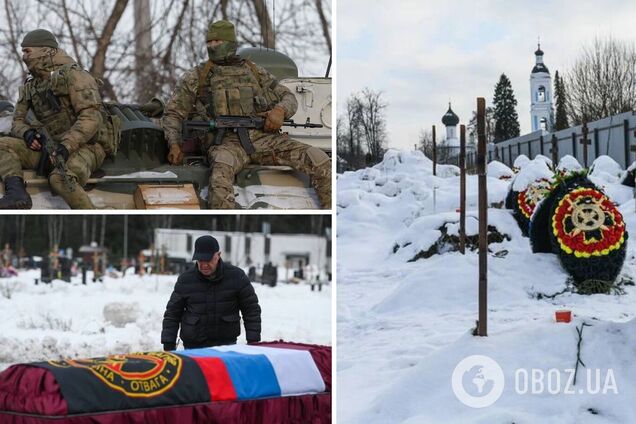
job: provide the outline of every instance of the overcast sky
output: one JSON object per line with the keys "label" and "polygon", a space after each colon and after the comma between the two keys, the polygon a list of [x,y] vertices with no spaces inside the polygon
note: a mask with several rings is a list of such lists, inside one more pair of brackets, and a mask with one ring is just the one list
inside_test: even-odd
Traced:
{"label": "overcast sky", "polygon": [[559,1],[539,0],[477,1],[462,0],[442,1],[380,0],[371,2],[367,0],[340,0],[337,4],[337,87],[338,114],[342,113],[348,96],[366,86],[381,91],[389,105],[386,111],[389,137],[388,147],[412,149],[421,129],[436,125],[438,134],[444,133],[441,118],[447,109],[449,99],[462,124],[467,123],[476,107],[476,97],[485,97],[487,106],[491,106],[494,87],[502,72],[509,76],[518,104],[517,110],[522,134],[530,132],[530,73],[535,61],[534,53],[539,35],[545,63],[553,77],[556,70],[563,73],[571,67],[584,44],[589,45],[595,36],[608,36],[632,42],[636,40],[636,1],[614,0],[567,0]]}

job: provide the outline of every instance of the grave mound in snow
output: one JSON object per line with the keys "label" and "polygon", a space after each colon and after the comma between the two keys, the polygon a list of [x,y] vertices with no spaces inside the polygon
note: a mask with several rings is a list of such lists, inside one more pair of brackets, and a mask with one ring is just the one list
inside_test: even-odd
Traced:
{"label": "grave mound in snow", "polygon": [[513,178],[515,174],[513,170],[503,163],[495,160],[488,163],[487,166],[487,175],[491,177],[502,179],[508,179]]}
{"label": "grave mound in snow", "polygon": [[622,167],[612,158],[606,155],[602,155],[595,159],[590,168],[589,173],[589,177],[597,178],[605,182],[613,184],[620,183],[624,173]]}
{"label": "grave mound in snow", "polygon": [[560,160],[555,171],[563,173],[570,171],[579,171],[583,170],[583,166],[578,162],[578,160],[571,155],[564,155]]}
{"label": "grave mound in snow", "polygon": [[[393,253],[399,258],[408,262],[429,258],[433,255],[457,250],[457,245],[459,241],[459,213],[442,213],[417,218],[411,225],[400,233],[396,239],[392,249]],[[488,241],[490,250],[500,250],[496,245],[502,241],[511,239],[511,235],[520,236],[519,228],[509,221],[509,212],[491,209],[489,215]],[[472,250],[478,244],[479,224],[477,212],[467,213],[466,220],[467,250]]]}
{"label": "grave mound in snow", "polygon": [[437,176],[433,176],[433,166],[432,161],[419,151],[408,152],[389,149],[385,154],[382,162],[372,167],[343,173],[338,179],[339,190],[338,197],[338,206],[344,208],[357,204],[360,199],[359,193],[350,190],[359,190],[372,195],[379,195],[378,200],[382,197],[393,198],[413,196],[417,199],[426,198],[430,193],[427,189],[435,186],[436,180],[459,175],[459,168],[452,165],[437,165]]}
{"label": "grave mound in snow", "polygon": [[[588,318],[576,318],[569,324],[556,324],[547,319],[542,321],[531,321],[519,330],[492,331],[487,338],[475,337],[468,333],[449,345],[434,352],[377,395],[370,405],[370,422],[393,422],[416,423],[428,422],[463,423],[621,423],[636,422],[636,410],[632,401],[636,395],[636,364],[633,360],[636,343],[636,318],[624,323],[604,322]],[[494,359],[504,372],[504,386],[502,396],[493,404],[481,410],[468,407],[459,401],[452,390],[451,377],[458,363],[471,355],[484,355]],[[576,362],[578,336],[575,326],[580,327],[583,321],[592,325],[584,327],[581,348],[581,358],[587,367],[579,366],[576,385],[567,382],[571,373],[564,370],[573,369]],[[532,393],[532,370],[543,376],[543,391]],[[470,387],[471,380],[464,379],[463,387]],[[610,372],[615,380],[616,394],[613,389]],[[598,383],[600,391],[593,395]],[[483,376],[488,377],[487,368]],[[575,392],[569,395],[566,390]]]}
{"label": "grave mound in snow", "polygon": [[[379,259],[387,256],[395,243],[394,236],[421,216],[456,210],[459,206],[459,185],[458,168],[450,165],[437,165],[437,176],[432,176],[432,162],[419,151],[409,152],[390,150],[386,152],[382,162],[372,167],[348,172],[338,175],[338,217],[339,221],[338,238],[351,240],[359,256],[366,253]],[[490,205],[503,202],[507,192],[508,183],[497,178],[488,176],[488,200]],[[467,190],[466,203],[468,211],[477,209],[477,175],[468,175],[466,180]]]}

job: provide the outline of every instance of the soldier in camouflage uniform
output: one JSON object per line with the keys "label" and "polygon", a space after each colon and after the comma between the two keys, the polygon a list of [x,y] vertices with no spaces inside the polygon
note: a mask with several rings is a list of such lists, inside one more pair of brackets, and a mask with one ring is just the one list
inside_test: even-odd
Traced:
{"label": "soldier in camouflage uniform", "polygon": [[[91,173],[101,165],[106,155],[115,153],[119,136],[119,121],[107,114],[101,100],[96,80],[61,49],[52,33],[40,29],[27,33],[22,43],[23,59],[31,75],[21,89],[15,110],[11,132],[14,137],[0,137],[0,175],[5,185],[5,195],[0,200],[0,209],[31,209],[32,201],[25,189],[22,169],[43,169],[48,178],[52,191],[58,194],[74,209],[93,209],[94,205],[82,187],[87,181]],[[41,126],[45,128],[56,143],[55,149],[50,155],[64,158],[66,165],[65,173],[70,179],[70,188],[66,183],[62,172],[53,168],[49,159],[43,151],[43,141],[38,131]],[[38,122],[26,116],[30,108]]]}
{"label": "soldier in camouflage uniform", "polygon": [[181,150],[182,136],[182,124],[184,120],[209,120],[221,115],[261,115],[266,117],[264,130],[250,130],[249,135],[257,152],[249,156],[241,146],[236,133],[227,132],[220,145],[213,145],[214,133],[208,135],[202,142],[212,168],[210,179],[208,201],[211,208],[235,208],[233,185],[235,175],[249,163],[265,165],[287,165],[310,176],[323,208],[331,208],[331,160],[322,150],[291,139],[280,131],[283,121],[293,116],[297,109],[297,100],[288,88],[278,83],[275,77],[262,68],[236,55],[237,43],[233,24],[226,21],[210,23],[207,34],[208,61],[187,72],[179,82],[166,108],[162,123],[170,149],[168,159],[171,164],[180,164],[184,158]]}

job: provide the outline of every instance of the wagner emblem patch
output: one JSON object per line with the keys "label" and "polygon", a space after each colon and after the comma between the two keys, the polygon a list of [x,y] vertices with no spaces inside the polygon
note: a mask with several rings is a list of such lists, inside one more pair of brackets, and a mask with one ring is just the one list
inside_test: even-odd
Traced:
{"label": "wagner emblem patch", "polygon": [[47,363],[55,367],[66,368],[72,367],[87,369],[107,386],[123,393],[128,396],[148,398],[160,395],[174,386],[179,379],[182,369],[182,358],[169,352],[150,352],[146,353],[136,353],[124,355],[113,355],[105,357],[86,359],[69,359],[58,361],[51,360]]}

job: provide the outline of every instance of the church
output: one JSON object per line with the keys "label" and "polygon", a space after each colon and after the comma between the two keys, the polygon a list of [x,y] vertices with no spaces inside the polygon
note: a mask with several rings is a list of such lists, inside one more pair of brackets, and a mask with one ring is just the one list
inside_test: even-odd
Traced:
{"label": "church", "polygon": [[531,101],[531,128],[533,132],[539,130],[552,131],[554,124],[554,117],[553,100],[551,76],[549,71],[543,60],[544,53],[541,49],[539,44],[535,54],[535,65],[532,70],[530,79]]}
{"label": "church", "polygon": [[[530,79],[531,104],[530,108],[531,122],[531,128],[532,132],[541,130],[551,132],[554,127],[554,118],[553,95],[551,76],[549,70],[545,64],[543,58],[544,52],[542,51],[539,42],[535,55],[535,64],[531,72]],[[450,102],[447,112],[443,115],[441,120],[446,128],[446,134],[445,143],[447,147],[454,147],[459,148],[459,141],[457,133],[457,126],[460,120],[458,116],[453,112]],[[474,134],[471,133],[469,137],[474,138]]]}

